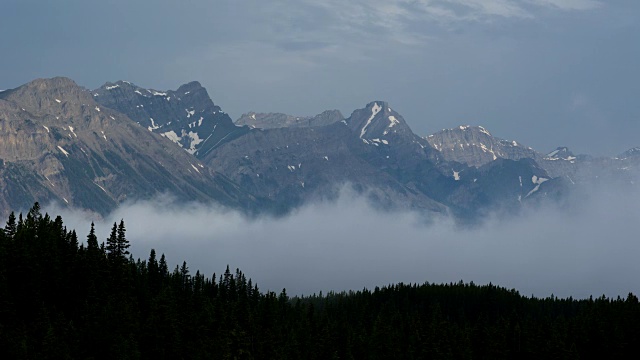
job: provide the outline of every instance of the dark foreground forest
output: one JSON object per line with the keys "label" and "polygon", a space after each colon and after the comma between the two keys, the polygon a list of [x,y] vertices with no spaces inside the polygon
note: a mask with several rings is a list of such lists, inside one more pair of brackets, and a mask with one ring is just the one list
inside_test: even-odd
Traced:
{"label": "dark foreground forest", "polygon": [[115,225],[105,243],[96,238],[92,224],[90,233],[80,241],[75,231],[66,230],[60,217],[54,219],[42,214],[37,204],[24,216],[11,216],[0,234],[0,359],[406,359],[595,358],[611,358],[640,353],[640,307],[637,296],[630,294],[625,298],[568,299],[524,297],[516,291],[491,285],[457,284],[401,284],[354,292],[290,298],[286,293],[263,292],[239,270],[209,277],[189,269],[186,263],[170,270],[164,255],[158,257],[153,249],[146,260],[134,260],[129,254],[124,222]]}

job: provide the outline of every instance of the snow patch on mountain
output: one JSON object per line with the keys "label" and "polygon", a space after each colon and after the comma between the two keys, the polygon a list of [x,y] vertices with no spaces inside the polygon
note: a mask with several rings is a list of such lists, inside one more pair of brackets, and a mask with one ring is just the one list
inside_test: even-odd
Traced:
{"label": "snow patch on mountain", "polygon": [[188,149],[187,150],[189,153],[194,154],[197,150],[196,146],[203,142],[204,140],[199,138],[198,133],[194,132],[190,132],[186,135],[191,139],[190,141],[190,145]]}
{"label": "snow patch on mountain", "polygon": [[394,127],[394,126],[399,124],[399,121],[394,117],[396,116],[390,115],[388,118],[390,122],[390,125],[389,123],[388,128],[390,128]]}
{"label": "snow patch on mountain", "polygon": [[157,125],[156,125],[153,118],[150,118],[151,126],[148,127],[148,130],[151,131],[155,130],[159,128],[161,127]]}
{"label": "snow patch on mountain", "polygon": [[173,141],[174,142],[179,144],[181,137],[180,137],[172,130],[164,133],[161,133],[161,135]]}
{"label": "snow patch on mountain", "polygon": [[541,185],[545,182],[549,180],[549,179],[536,176],[537,175],[533,175],[531,180],[533,184],[537,185],[525,196],[525,198],[528,197],[539,190],[540,186]]}
{"label": "snow patch on mountain", "polygon": [[57,147],[64,155],[68,157],[69,155],[69,153],[64,149],[60,146],[57,146]]}
{"label": "snow patch on mountain", "polygon": [[371,116],[369,117],[366,123],[361,130],[360,137],[361,138],[363,138],[367,130],[367,128],[375,117],[382,109],[382,107],[377,104],[377,101],[373,106],[371,110],[372,112]]}

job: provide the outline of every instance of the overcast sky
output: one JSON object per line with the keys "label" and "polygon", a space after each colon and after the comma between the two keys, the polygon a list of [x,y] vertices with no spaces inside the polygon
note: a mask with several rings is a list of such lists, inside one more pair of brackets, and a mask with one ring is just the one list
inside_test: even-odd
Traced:
{"label": "overcast sky", "polygon": [[640,144],[640,23],[640,2],[636,0],[310,0],[170,0],[137,1],[127,0],[63,0],[57,1],[3,0],[0,15],[0,89],[15,87],[38,77],[68,76],[84,87],[95,88],[107,81],[128,80],[144,87],[165,90],[192,80],[200,80],[216,103],[234,119],[249,111],[310,115],[336,107],[346,115],[374,100],[385,100],[406,119],[416,133],[423,135],[462,124],[483,125],[498,137],[516,140],[544,152],[564,144],[578,153],[615,155]]}

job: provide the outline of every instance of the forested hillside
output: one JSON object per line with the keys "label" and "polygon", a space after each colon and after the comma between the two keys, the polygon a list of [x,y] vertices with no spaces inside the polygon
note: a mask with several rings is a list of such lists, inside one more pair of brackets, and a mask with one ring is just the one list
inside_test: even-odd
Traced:
{"label": "forested hillside", "polygon": [[79,239],[75,231],[66,229],[60,217],[52,219],[35,205],[26,215],[11,216],[0,234],[0,359],[58,359],[73,358],[96,359],[335,359],[512,358],[612,358],[640,351],[640,307],[637,296],[630,294],[625,298],[568,299],[524,297],[516,291],[492,285],[457,284],[397,284],[371,290],[290,298],[286,293],[263,292],[239,270],[209,277],[191,270],[185,262],[171,270],[163,253],[160,257],[151,249],[148,260],[133,259],[128,252],[129,243],[124,222],[114,225],[107,241],[97,238],[93,227],[88,235]]}

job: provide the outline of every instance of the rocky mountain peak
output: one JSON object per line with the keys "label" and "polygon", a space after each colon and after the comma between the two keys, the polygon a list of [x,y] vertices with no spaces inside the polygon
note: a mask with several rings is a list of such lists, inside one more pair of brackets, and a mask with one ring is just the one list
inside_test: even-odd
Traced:
{"label": "rocky mountain peak", "polygon": [[273,128],[300,127],[312,127],[329,125],[345,119],[339,110],[326,110],[320,114],[313,116],[294,116],[281,113],[261,113],[251,112],[243,114],[235,123],[238,125],[245,125],[254,128],[268,129]]}
{"label": "rocky mountain peak", "polygon": [[[126,116],[95,101],[102,95],[112,92],[111,99],[122,100],[130,96],[139,96],[135,91],[142,93],[135,85],[125,82],[107,83],[101,91],[91,92],[64,78],[37,80],[1,94],[0,105],[0,192],[8,195],[0,198],[0,213],[9,209],[21,209],[37,201],[44,203],[51,201],[104,213],[114,209],[117,204],[128,199],[145,198],[164,192],[169,192],[184,199],[197,200],[203,199],[218,200],[232,204],[238,199],[253,201],[235,190],[228,180],[211,172],[199,161],[170,142],[140,126]],[[151,90],[136,100],[146,99],[155,103],[169,102],[164,95],[154,95]]]}
{"label": "rocky mountain peak", "polygon": [[545,159],[554,160],[560,159],[565,160],[575,160],[576,156],[566,147],[558,147],[553,151],[549,153],[545,156]]}
{"label": "rocky mountain peak", "polygon": [[617,157],[623,159],[636,157],[640,157],[640,147],[635,147],[626,151]]}
{"label": "rocky mountain peak", "polygon": [[72,79],[65,77],[55,77],[51,78],[42,78],[36,79],[22,86],[22,87],[27,88],[36,88],[40,91],[44,91],[52,89],[75,87],[80,87]]}
{"label": "rocky mountain peak", "polygon": [[362,139],[366,141],[373,139],[382,139],[389,136],[394,137],[399,137],[415,136],[405,121],[403,117],[392,109],[386,101],[375,101],[367,104],[365,108],[354,111],[351,115],[345,122],[349,128],[357,134]]}
{"label": "rocky mountain peak", "polygon": [[201,152],[205,152],[218,145],[223,141],[232,139],[235,134],[240,134],[248,130],[235,126],[229,116],[213,103],[206,90],[199,82],[195,81],[182,85],[176,90],[161,91],[143,88],[125,81],[119,81],[115,83],[108,83],[93,91],[93,95],[96,101],[105,106],[123,113],[151,132],[155,132],[171,140],[190,153],[196,155]]}
{"label": "rocky mountain peak", "polygon": [[481,126],[463,125],[450,129],[444,129],[437,133],[432,135],[427,136],[430,138],[441,136],[445,136],[458,138],[462,138],[470,140],[476,138],[481,138],[486,139],[493,138],[493,136],[488,130]]}
{"label": "rocky mountain peak", "polygon": [[83,105],[89,105],[94,103],[90,93],[84,88],[76,84],[73,80],[63,77],[56,77],[47,79],[37,79],[17,88],[5,91],[0,94],[0,99],[14,102],[26,111],[36,115],[49,114],[51,105],[64,106],[68,104]]}
{"label": "rocky mountain peak", "polygon": [[199,81],[192,81],[187,83],[180,86],[176,91],[176,93],[185,95],[189,95],[192,92],[203,90],[205,90],[206,91]]}
{"label": "rocky mountain peak", "polygon": [[540,157],[533,149],[524,146],[514,141],[506,140],[495,137],[486,129],[481,126],[462,125],[455,128],[442,130],[425,138],[433,148],[441,152],[446,160],[464,163],[470,166],[478,167],[498,159],[503,159],[518,160],[524,158],[529,158],[536,159]]}

